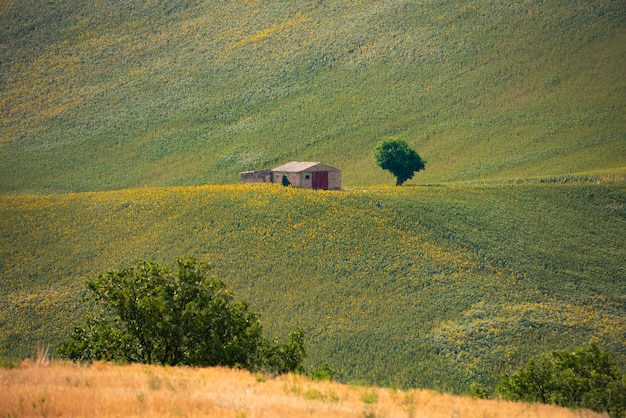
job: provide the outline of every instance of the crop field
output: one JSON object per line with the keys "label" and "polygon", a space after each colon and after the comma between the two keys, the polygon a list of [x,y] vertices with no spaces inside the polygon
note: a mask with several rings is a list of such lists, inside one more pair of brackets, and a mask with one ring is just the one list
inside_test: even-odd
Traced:
{"label": "crop field", "polygon": [[346,186],[378,184],[392,179],[373,164],[370,154],[376,142],[387,136],[402,136],[427,160],[427,170],[420,175],[422,183],[576,175],[625,175],[626,53],[626,7],[622,0],[494,1],[393,0],[320,2],[271,0],[261,2],[235,1],[159,0],[148,2],[5,0],[0,3],[0,194],[53,193],[122,189],[126,188],[234,183],[239,171],[270,168],[292,160],[323,161],[342,169]]}
{"label": "crop field", "polygon": [[575,347],[596,340],[626,365],[626,244],[626,184],[622,181],[453,185],[363,188],[332,192],[316,192],[275,185],[235,185],[132,189],[120,191],[0,197],[0,331],[0,357],[22,358],[31,354],[39,344],[54,348],[83,314],[84,279],[144,258],[170,265],[176,257],[193,256],[212,265],[215,276],[225,281],[239,299],[249,300],[253,310],[259,312],[267,334],[281,338],[298,325],[303,327],[307,336],[307,368],[314,369],[326,362],[336,369],[342,382],[362,382],[397,387],[425,387],[466,393],[471,382],[493,385],[502,373],[545,351]]}
{"label": "crop field", "polygon": [[[298,325],[306,332],[307,371],[330,364],[341,383],[378,385],[399,390],[421,388],[467,394],[472,383],[492,389],[501,376],[540,353],[577,347],[595,341],[626,367],[626,4],[621,0],[490,1],[474,0],[208,1],[0,0],[0,361],[30,357],[38,347],[49,347],[52,354],[86,312],[84,279],[145,259],[171,266],[176,258],[193,256],[212,265],[212,272],[259,314],[267,336],[281,340]],[[321,161],[342,170],[343,191],[316,192],[269,184],[237,185],[240,171],[271,168],[292,161]],[[376,143],[387,137],[401,137],[426,160],[426,169],[402,187],[391,187],[394,176],[376,166],[371,154]],[[248,410],[228,410],[237,416],[250,415]]]}

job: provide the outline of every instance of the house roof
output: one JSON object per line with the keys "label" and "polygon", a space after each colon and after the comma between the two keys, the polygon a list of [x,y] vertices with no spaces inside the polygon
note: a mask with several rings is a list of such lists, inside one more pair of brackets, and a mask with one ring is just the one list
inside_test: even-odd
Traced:
{"label": "house roof", "polygon": [[338,169],[323,164],[319,162],[301,162],[293,161],[275,168],[271,171],[286,172],[300,172],[305,171],[319,165],[323,168],[327,169],[336,170]]}

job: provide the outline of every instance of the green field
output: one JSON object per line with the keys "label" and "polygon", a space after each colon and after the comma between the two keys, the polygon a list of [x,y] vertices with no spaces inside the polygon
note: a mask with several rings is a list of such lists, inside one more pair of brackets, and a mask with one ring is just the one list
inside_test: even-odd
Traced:
{"label": "green field", "polygon": [[489,1],[397,0],[320,2],[275,0],[214,2],[197,0],[132,2],[102,0],[0,1],[0,194],[75,192],[143,187],[236,183],[239,171],[274,167],[292,160],[324,162],[342,169],[346,186],[393,182],[370,160],[371,149],[380,138],[396,134],[405,138],[429,163],[419,182],[433,184],[442,182],[574,175],[625,176],[626,110],[626,7],[622,0]]}
{"label": "green field", "polygon": [[369,188],[335,192],[306,191],[274,185],[181,187],[41,196],[0,197],[2,281],[0,285],[1,353],[6,356],[25,356],[40,343],[55,346],[84,311],[79,301],[85,277],[120,267],[121,263],[144,257],[171,264],[176,256],[194,255],[213,264],[215,276],[226,281],[239,298],[249,300],[262,317],[267,333],[281,337],[298,325],[307,332],[308,367],[317,367],[326,361],[340,372],[342,380],[401,386],[435,387],[466,392],[471,381],[492,385],[500,373],[543,351],[579,346],[593,339],[619,354],[620,361],[626,363],[626,286],[625,277],[626,187],[623,181],[603,183],[573,183]]}
{"label": "green field", "polygon": [[[267,333],[282,338],[297,325],[306,329],[309,369],[328,362],[344,381],[467,392],[471,381],[492,386],[502,373],[545,351],[572,348],[595,340],[626,364],[626,5],[623,0],[486,1],[482,0],[226,1],[0,0],[0,357],[19,358],[33,354],[38,344],[56,347],[87,308],[81,303],[84,279],[144,258],[170,265],[176,257],[194,256],[213,265],[215,274],[260,313]],[[315,192],[270,185],[236,185],[239,171],[271,168],[292,161],[320,161],[341,169],[345,191]],[[370,153],[377,142],[388,135],[403,138],[427,161],[426,169],[400,189],[390,174],[376,167]]]}

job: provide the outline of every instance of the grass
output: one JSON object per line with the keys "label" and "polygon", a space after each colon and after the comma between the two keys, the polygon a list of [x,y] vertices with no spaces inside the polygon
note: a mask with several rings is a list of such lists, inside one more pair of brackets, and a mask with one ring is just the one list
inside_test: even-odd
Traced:
{"label": "grass", "polygon": [[53,7],[39,0],[3,3],[0,13],[0,194],[54,193],[236,182],[239,170],[270,168],[291,160],[322,160],[343,170],[344,183],[350,186],[394,181],[391,176],[377,168],[369,155],[375,143],[384,136],[402,135],[429,163],[415,181],[426,183],[571,175],[626,175],[624,161],[626,84],[623,78],[626,8],[617,0],[494,3],[486,1],[417,1],[394,0],[330,3],[273,1],[228,3],[168,2],[131,6],[101,1],[57,1]]}
{"label": "grass", "polygon": [[214,265],[214,274],[228,283],[238,298],[247,300],[260,315],[268,334],[282,337],[298,325],[306,329],[308,353],[307,368],[316,370],[325,362],[337,371],[341,382],[359,381],[397,387],[427,387],[462,393],[474,382],[491,387],[502,373],[545,351],[576,347],[593,340],[606,349],[617,353],[619,362],[626,364],[624,300],[624,235],[624,182],[529,183],[365,188],[336,192],[316,192],[271,185],[241,185],[138,189],[121,191],[54,195],[6,196],[0,198],[1,271],[0,296],[0,347],[4,356],[23,359],[44,342],[53,349],[85,312],[80,300],[85,276],[99,274],[142,257],[168,265],[177,256],[193,255]]}
{"label": "grass", "polygon": [[[42,346],[54,348],[86,309],[81,303],[84,278],[142,258],[170,264],[176,256],[193,255],[214,265],[216,274],[261,313],[268,331],[279,336],[301,324],[308,333],[308,368],[328,363],[344,382],[362,381],[398,387],[427,387],[466,393],[471,383],[491,386],[501,374],[535,354],[597,341],[625,364],[625,188],[626,8],[620,0],[559,0],[548,2],[401,0],[345,2],[278,1],[240,2],[156,1],[132,5],[101,0],[54,1],[28,0],[0,3],[0,357],[23,358]],[[319,160],[342,169],[347,192],[317,193],[277,187],[232,185],[242,170],[270,168],[291,160]],[[427,160],[427,168],[404,188],[372,186],[393,181],[392,176],[376,167],[370,155],[376,141],[391,134],[403,137]],[[51,403],[33,398],[40,411]],[[145,401],[149,393],[134,394]]]}
{"label": "grass", "polygon": [[[587,410],[572,410],[550,406],[459,397],[423,390],[402,391],[379,388],[369,388],[368,393],[375,398],[374,402],[362,395],[362,388],[331,382],[310,381],[301,376],[291,375],[260,381],[248,372],[217,368],[202,369],[196,368],[160,367],[136,365],[124,366],[96,363],[90,366],[84,366],[54,361],[47,366],[39,367],[27,362],[14,369],[0,369],[0,377],[3,389],[0,395],[0,416],[147,416],[272,417],[276,416],[307,417],[315,416],[344,417],[380,416],[393,417],[435,416],[442,417],[561,417],[597,417],[602,416]],[[290,389],[294,386],[302,387],[298,393]],[[160,383],[156,387],[153,382],[156,378]]]}

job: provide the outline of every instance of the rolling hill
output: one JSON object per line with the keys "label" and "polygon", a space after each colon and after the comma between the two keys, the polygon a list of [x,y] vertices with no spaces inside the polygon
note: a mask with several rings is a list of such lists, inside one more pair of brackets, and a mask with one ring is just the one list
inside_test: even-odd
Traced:
{"label": "rolling hill", "polygon": [[259,312],[267,334],[281,338],[300,325],[307,335],[308,369],[328,363],[340,373],[341,381],[358,381],[400,387],[435,387],[456,392],[467,392],[471,382],[493,385],[502,373],[545,351],[577,347],[596,340],[626,365],[626,309],[625,182],[571,183],[368,188],[333,192],[317,192],[272,185],[245,186],[237,185],[143,189],[72,194],[0,197],[0,234],[2,238],[0,274],[0,355],[21,358],[33,352],[39,343],[55,347],[81,318],[85,308],[81,303],[85,277],[105,272],[140,258],[171,264],[175,257],[193,255],[214,265],[214,274],[232,287],[237,299],[249,300],[253,311]]}
{"label": "rolling hill", "polygon": [[[484,0],[278,1],[217,1],[5,0],[0,3],[0,357],[24,358],[41,343],[55,347],[84,313],[83,279],[143,258],[170,264],[177,256],[193,256],[213,264],[215,273],[260,314],[267,332],[280,338],[297,325],[307,332],[308,368],[330,363],[344,381],[467,392],[470,382],[492,386],[501,374],[539,353],[597,341],[626,365],[626,76],[626,7],[621,0],[574,0],[498,2]],[[291,160],[319,160],[343,170],[344,191],[315,192],[270,185],[235,185],[240,170],[272,168]],[[389,135],[405,138],[427,162],[426,170],[402,188],[378,186],[394,179],[374,165],[370,152],[378,140]]]}
{"label": "rolling hill", "polygon": [[427,170],[419,176],[421,183],[559,176],[621,176],[625,175],[626,34],[626,6],[620,0],[579,0],[499,2],[426,0],[213,2],[194,0],[145,2],[6,0],[0,6],[0,194],[77,192],[155,186],[194,185],[236,182],[239,170],[270,168],[291,160],[320,160],[344,170],[344,183],[349,186],[390,182],[391,177],[375,167],[369,154],[376,141],[385,136],[403,136],[428,161]]}

